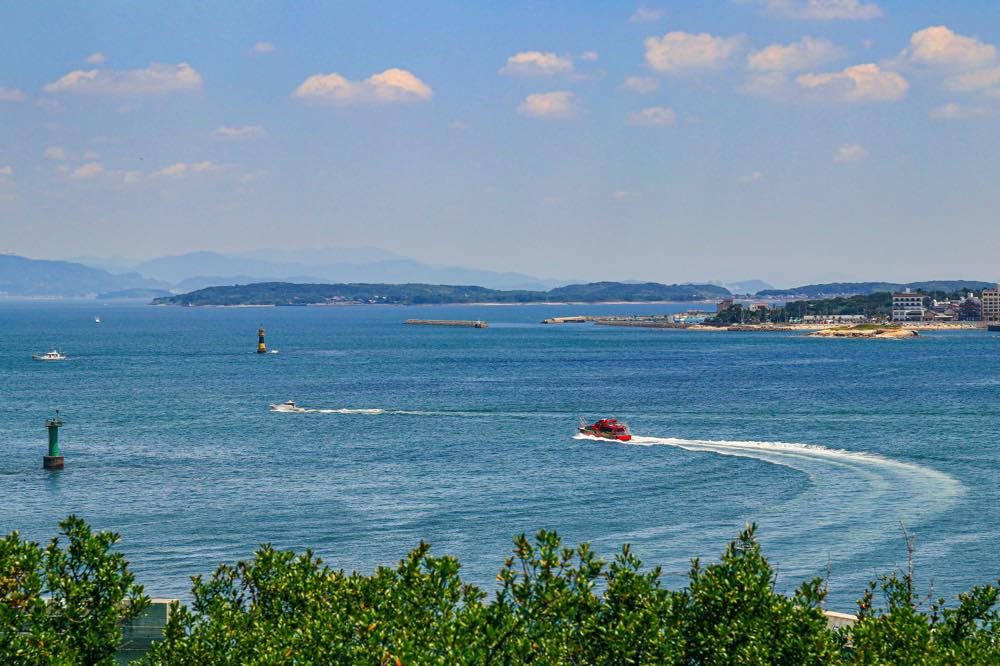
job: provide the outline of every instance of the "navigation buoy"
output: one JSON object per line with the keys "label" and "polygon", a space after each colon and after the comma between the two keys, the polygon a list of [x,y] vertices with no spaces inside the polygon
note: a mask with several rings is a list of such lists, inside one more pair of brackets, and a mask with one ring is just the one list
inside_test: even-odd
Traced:
{"label": "navigation buoy", "polygon": [[266,354],[267,350],[265,342],[265,330],[262,325],[259,329],[258,334],[259,338],[258,343],[257,354]]}
{"label": "navigation buoy", "polygon": [[63,469],[64,465],[64,457],[61,453],[58,441],[58,430],[63,424],[59,417],[59,413],[56,409],[55,417],[45,422],[48,430],[49,444],[48,455],[43,456],[43,468],[53,470]]}

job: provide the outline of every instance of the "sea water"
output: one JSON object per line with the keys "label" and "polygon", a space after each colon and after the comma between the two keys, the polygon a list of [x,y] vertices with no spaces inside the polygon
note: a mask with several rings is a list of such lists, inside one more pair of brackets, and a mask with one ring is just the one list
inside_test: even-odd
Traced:
{"label": "sea water", "polygon": [[[248,558],[261,542],[298,551],[310,547],[334,568],[364,571],[395,563],[422,540],[462,561],[464,578],[491,591],[513,535],[554,528],[569,543],[589,542],[608,558],[625,542],[649,565],[662,566],[667,586],[683,587],[692,556],[711,562],[746,523],[754,521],[783,591],[812,576],[828,576],[831,608],[850,611],[869,579],[906,565],[903,528],[916,537],[915,567],[919,589],[948,597],[1000,576],[999,421],[1000,411],[1000,336],[983,331],[929,333],[913,340],[821,340],[792,333],[725,333],[605,327],[588,324],[541,325],[542,318],[561,315],[677,312],[688,305],[177,308],[131,304],[8,302],[0,304],[0,530],[47,542],[70,512],[122,535],[121,548],[151,595],[189,598],[191,575],[210,573],[218,563]],[[575,434],[580,417],[625,419],[637,436],[628,444],[598,441]],[[60,409],[65,470],[43,472],[44,420]],[[487,319],[489,329],[402,325],[407,318]],[[56,348],[71,357],[65,362],[33,362],[30,354]],[[259,324],[276,354],[254,354]],[[269,404],[291,399],[306,411],[271,413]]]}

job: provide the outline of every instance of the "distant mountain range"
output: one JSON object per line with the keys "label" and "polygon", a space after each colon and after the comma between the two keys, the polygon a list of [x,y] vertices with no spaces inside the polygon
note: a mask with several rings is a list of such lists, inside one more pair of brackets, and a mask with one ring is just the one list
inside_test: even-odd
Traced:
{"label": "distant mountain range", "polygon": [[[322,284],[395,284],[476,285],[491,290],[541,292],[584,281],[547,279],[514,272],[502,272],[446,266],[432,266],[379,248],[355,247],[351,248],[324,248],[284,251],[263,250],[236,254],[198,252],[162,257],[142,262],[121,258],[80,257],[77,262],[35,259],[9,254],[0,254],[0,296],[20,297],[121,298],[150,298],[195,291],[209,287],[271,283]],[[786,289],[776,289],[762,280],[747,280],[740,282],[718,283],[702,286],[719,288],[726,294],[754,294],[759,297],[786,298],[817,298],[868,294],[877,292],[911,290],[955,292],[994,286],[993,282],[946,280],[905,283],[877,282],[841,282],[805,285]],[[624,281],[616,283],[592,283],[639,286],[657,283]],[[610,295],[609,300],[629,300]]]}
{"label": "distant mountain range", "polygon": [[115,298],[144,298],[191,291],[211,286],[244,284],[275,281],[318,283],[362,282],[475,284],[497,289],[543,290],[567,284],[567,281],[537,278],[526,274],[430,265],[380,249],[359,247],[289,251],[261,251],[232,255],[209,252],[195,252],[138,262],[122,258],[79,257],[77,262],[35,259],[10,254],[0,254],[0,296],[18,297]]}
{"label": "distant mountain range", "polygon": [[148,278],[136,273],[116,275],[103,270],[65,261],[36,260],[9,254],[0,254],[0,295],[27,297],[93,297],[101,293],[140,288],[149,289],[164,289],[170,285]]}
{"label": "distant mountain range", "polygon": [[149,277],[169,282],[181,291],[209,286],[243,284],[268,281],[286,281],[320,283],[341,283],[350,282],[383,283],[475,284],[497,289],[546,289],[567,283],[513,272],[502,272],[446,266],[433,266],[377,248],[341,248],[270,252],[261,251],[235,255],[226,255],[213,252],[197,252],[154,259],[134,266],[133,270]]}
{"label": "distant mountain range", "polygon": [[764,290],[774,289],[773,285],[758,279],[752,279],[743,281],[717,283],[726,288],[734,294],[755,294]]}
{"label": "distant mountain range", "polygon": [[418,284],[303,284],[275,282],[244,285],[212,287],[180,295],[155,299],[154,303],[164,305],[201,306],[270,305],[328,305],[342,303],[411,305],[422,304],[505,303],[576,302],[591,303],[615,301],[626,302],[689,301],[711,300],[730,296],[729,290],[717,285],[601,282],[571,285],[544,291],[490,289],[479,286],[466,286]]}

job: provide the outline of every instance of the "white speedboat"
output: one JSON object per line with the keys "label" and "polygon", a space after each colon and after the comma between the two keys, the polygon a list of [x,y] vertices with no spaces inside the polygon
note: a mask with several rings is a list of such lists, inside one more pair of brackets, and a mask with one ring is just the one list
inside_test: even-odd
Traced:
{"label": "white speedboat", "polygon": [[68,357],[56,350],[55,350],[42,354],[33,354],[32,356],[33,360],[40,361],[55,361],[66,360]]}
{"label": "white speedboat", "polygon": [[278,412],[304,412],[303,408],[297,406],[295,402],[291,400],[285,401],[287,402],[276,404],[271,404],[270,407],[271,411]]}
{"label": "white speedboat", "polygon": [[96,322],[94,323],[100,324],[101,322],[101,320],[99,316],[95,316],[94,321]]}

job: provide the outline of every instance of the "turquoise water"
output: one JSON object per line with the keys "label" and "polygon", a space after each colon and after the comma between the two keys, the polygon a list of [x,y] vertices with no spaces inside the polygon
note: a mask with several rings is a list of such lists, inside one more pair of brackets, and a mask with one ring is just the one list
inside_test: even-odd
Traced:
{"label": "turquoise water", "polygon": [[[825,340],[790,334],[688,332],[538,324],[541,318],[563,314],[678,311],[687,306],[392,307],[191,309],[85,303],[0,303],[0,528],[47,540],[70,511],[123,536],[122,547],[151,594],[186,597],[190,575],[210,572],[218,562],[247,557],[262,542],[293,549],[313,548],[333,567],[366,571],[396,561],[422,539],[462,560],[466,578],[491,589],[513,534],[554,527],[571,542],[590,541],[605,555],[629,541],[645,562],[662,566],[669,585],[682,586],[691,556],[714,558],[746,521],[755,521],[785,590],[807,577],[830,573],[831,607],[849,610],[868,579],[906,563],[900,523],[917,536],[916,568],[920,585],[946,597],[1000,576],[999,480],[1000,337],[986,332],[936,333],[909,341]],[[612,444],[573,437],[580,416],[627,419],[637,436],[632,444]],[[44,472],[40,464],[46,445],[44,421],[55,407],[63,413],[64,472]],[[403,326],[409,317],[487,319],[487,330]],[[271,413],[267,405],[289,399],[326,413]],[[64,363],[34,363],[29,355],[56,347],[72,358]],[[260,323],[277,354],[253,354]]]}

